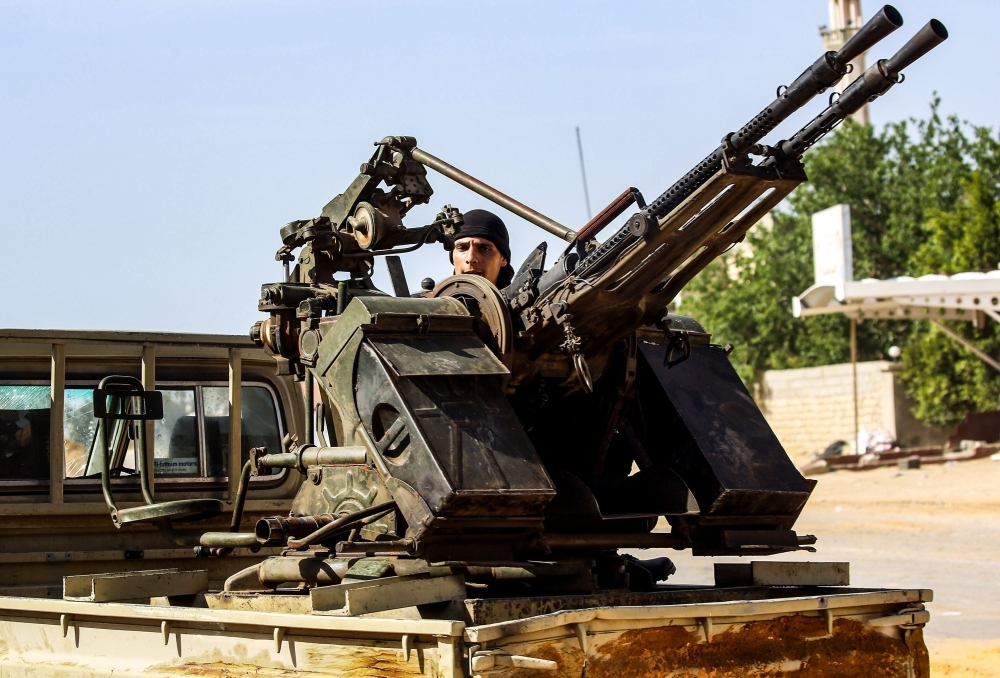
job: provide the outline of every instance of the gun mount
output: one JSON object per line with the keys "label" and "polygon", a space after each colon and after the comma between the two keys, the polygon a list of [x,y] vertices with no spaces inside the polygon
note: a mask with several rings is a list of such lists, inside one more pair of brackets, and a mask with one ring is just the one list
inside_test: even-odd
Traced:
{"label": "gun mount", "polygon": [[[387,136],[347,190],[327,204],[319,218],[287,224],[276,258],[287,264],[284,282],[263,285],[259,309],[270,315],[251,329],[251,336],[278,360],[278,371],[305,379],[309,408],[315,387],[330,439],[322,445],[287,439],[287,451],[254,451],[249,472],[283,466],[308,474],[289,516],[262,520],[253,535],[260,545],[286,545],[289,550],[233,577],[226,585],[232,591],[272,590],[282,583],[336,583],[381,576],[423,576],[448,568],[495,591],[513,585],[552,592],[651,586],[671,573],[669,562],[637,560],[617,553],[617,548],[691,548],[696,555],[766,555],[808,548],[816,539],[792,530],[813,486],[796,471],[727,359],[729,349],[715,345],[697,321],[665,312],[669,303],[695,274],[729,248],[805,179],[801,155],[854,111],[903,80],[900,71],[948,36],[944,26],[933,20],[891,59],[878,61],[790,140],[767,146],[760,141],[789,115],[841,80],[853,58],[902,25],[900,13],[887,5],[837,52],[826,52],[760,113],[649,205],[632,187],[578,231],[571,230],[418,148],[413,137]],[[402,220],[412,206],[430,201],[429,167],[569,242],[547,270],[545,244],[534,250],[504,290],[475,275],[447,278],[426,295],[409,296],[398,269],[393,276],[397,297],[376,289],[370,278],[375,256],[402,253],[435,241],[451,248],[463,216],[447,205],[428,226],[406,229]],[[635,203],[639,209],[603,243],[596,236]],[[670,532],[653,531],[661,517],[670,524]],[[227,533],[216,533],[209,542],[218,548]]]}

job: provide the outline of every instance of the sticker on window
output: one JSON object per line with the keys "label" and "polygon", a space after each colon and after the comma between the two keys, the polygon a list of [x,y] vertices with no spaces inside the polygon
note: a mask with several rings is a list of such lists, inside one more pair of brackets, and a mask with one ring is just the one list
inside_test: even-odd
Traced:
{"label": "sticker on window", "polygon": [[196,456],[189,458],[155,458],[154,463],[155,473],[159,475],[197,475],[199,472],[199,460]]}

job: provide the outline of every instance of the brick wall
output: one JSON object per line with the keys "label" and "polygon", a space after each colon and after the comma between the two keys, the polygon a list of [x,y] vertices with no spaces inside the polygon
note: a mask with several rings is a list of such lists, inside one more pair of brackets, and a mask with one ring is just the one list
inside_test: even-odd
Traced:
{"label": "brick wall", "polygon": [[[790,456],[795,457],[819,453],[835,440],[854,441],[853,383],[852,367],[850,363],[809,368],[766,371],[757,395],[757,401],[767,420]],[[943,443],[944,431],[921,425],[909,413],[911,403],[894,377],[893,364],[885,361],[857,363],[859,429],[884,430],[906,447]]]}

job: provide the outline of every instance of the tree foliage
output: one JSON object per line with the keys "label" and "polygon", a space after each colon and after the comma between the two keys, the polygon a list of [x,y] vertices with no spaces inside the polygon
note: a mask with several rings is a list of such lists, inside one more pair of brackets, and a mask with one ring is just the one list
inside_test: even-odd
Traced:
{"label": "tree foliage", "polygon": [[[797,189],[773,215],[773,225],[758,224],[743,243],[710,265],[684,291],[682,311],[699,319],[720,341],[734,343],[733,361],[745,382],[757,383],[765,370],[845,362],[850,359],[849,320],[840,314],[796,319],[791,316],[791,298],[805,290],[813,281],[811,214],[840,203],[851,205],[855,279],[995,270],[1000,262],[1000,140],[987,128],[964,123],[954,116],[942,120],[936,99],[927,118],[887,124],[880,130],[848,120],[823,143],[806,154],[805,165],[810,181]],[[967,412],[997,408],[1000,403],[1000,375],[928,322],[865,320],[858,327],[859,360],[883,359],[891,344],[903,348],[901,379],[916,403],[915,415],[925,422],[946,426],[962,419]],[[950,326],[990,355],[1000,355],[1000,332],[991,320],[983,331],[964,321]]]}

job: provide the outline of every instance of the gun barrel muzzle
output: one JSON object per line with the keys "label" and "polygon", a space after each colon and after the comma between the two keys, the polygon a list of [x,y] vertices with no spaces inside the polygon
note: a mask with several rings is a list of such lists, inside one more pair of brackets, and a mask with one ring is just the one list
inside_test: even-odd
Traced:
{"label": "gun barrel muzzle", "polygon": [[891,57],[883,62],[883,67],[887,76],[893,79],[904,69],[948,38],[948,32],[943,23],[936,19],[932,19],[898,51]]}
{"label": "gun barrel muzzle", "polygon": [[727,135],[724,142],[735,154],[746,152],[778,125],[819,93],[836,84],[848,71],[848,63],[904,24],[901,14],[892,5],[886,5],[841,47],[838,52],[827,52],[820,57],[779,94],[778,98],[737,132]]}
{"label": "gun barrel muzzle", "polygon": [[845,43],[837,53],[837,60],[843,64],[847,64],[903,25],[903,18],[899,11],[891,5],[886,5],[864,24],[860,30]]}
{"label": "gun barrel muzzle", "polygon": [[930,21],[891,58],[879,61],[868,69],[845,89],[841,96],[816,117],[789,139],[780,144],[781,152],[788,157],[798,158],[848,116],[860,109],[867,102],[884,94],[899,81],[899,72],[945,40],[949,34],[943,24],[936,19]]}

